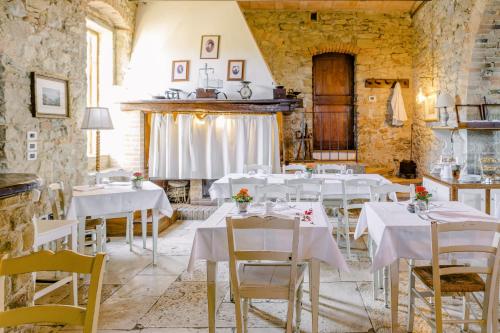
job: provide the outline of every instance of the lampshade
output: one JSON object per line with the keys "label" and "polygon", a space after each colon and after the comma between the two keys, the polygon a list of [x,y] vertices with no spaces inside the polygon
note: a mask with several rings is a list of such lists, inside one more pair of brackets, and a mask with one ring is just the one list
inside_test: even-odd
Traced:
{"label": "lampshade", "polygon": [[109,112],[109,108],[99,107],[87,107],[85,111],[84,117],[82,122],[81,129],[91,129],[100,130],[109,129],[113,129],[113,124]]}
{"label": "lampshade", "polygon": [[440,92],[438,96],[437,97],[435,107],[438,108],[449,108],[454,106],[454,99],[450,94],[446,93]]}

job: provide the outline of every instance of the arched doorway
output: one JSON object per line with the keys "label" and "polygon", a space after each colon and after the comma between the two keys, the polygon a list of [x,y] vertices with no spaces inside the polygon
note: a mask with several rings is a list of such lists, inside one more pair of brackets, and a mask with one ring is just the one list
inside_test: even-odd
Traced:
{"label": "arched doorway", "polygon": [[314,115],[313,132],[314,142],[313,146],[315,151],[332,151],[337,152],[342,151],[348,153],[341,155],[349,156],[348,151],[356,149],[355,134],[354,103],[354,58],[352,55],[340,53],[324,53],[313,57],[313,109]]}

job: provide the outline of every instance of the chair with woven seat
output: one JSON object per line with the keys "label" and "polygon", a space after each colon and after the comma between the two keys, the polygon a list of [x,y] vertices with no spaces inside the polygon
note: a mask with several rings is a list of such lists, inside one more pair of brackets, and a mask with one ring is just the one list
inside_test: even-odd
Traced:
{"label": "chair with woven seat", "polygon": [[[234,299],[236,315],[236,327],[238,333],[247,332],[248,304],[250,299],[277,299],[288,300],[286,329],[286,333],[292,333],[293,324],[294,306],[296,313],[296,320],[295,331],[299,332],[300,328],[302,301],[302,286],[307,265],[298,263],[298,246],[300,234],[300,218],[286,219],[273,216],[261,217],[253,216],[246,218],[226,218],[231,283]],[[287,231],[292,233],[291,243],[282,245],[286,251],[270,250],[255,250],[249,249],[245,246],[244,250],[239,248],[237,242],[239,232],[248,232],[257,231],[264,236],[268,232],[278,231],[282,233]]]}
{"label": "chair with woven seat", "polygon": [[[410,275],[409,288],[410,295],[409,300],[409,310],[407,332],[413,331],[413,324],[415,311],[438,333],[443,332],[443,324],[458,323],[463,325],[463,330],[467,330],[469,324],[478,324],[481,328],[481,332],[497,332],[498,320],[497,316],[498,274],[500,259],[500,224],[492,222],[460,222],[444,223],[431,221],[432,266],[413,267]],[[463,316],[461,320],[450,319],[444,320],[442,310],[442,298],[448,296],[463,296]],[[440,265],[441,255],[457,255],[475,255],[473,266],[467,265]],[[473,232],[488,232],[494,235],[491,245],[480,243],[473,237],[467,237]],[[471,308],[469,304],[472,299],[483,309],[481,319],[470,319],[470,312]],[[417,297],[430,308],[431,316],[430,318],[414,304]],[[425,290],[416,289],[415,282],[417,278],[425,288]],[[442,245],[441,242],[446,239],[453,239],[453,245]],[[478,255],[484,255],[483,259],[487,258],[486,263],[481,265]],[[483,293],[483,300],[482,305],[475,293]],[[482,276],[487,277],[484,281]]]}
{"label": "chair with woven seat", "polygon": [[[0,328],[13,327],[28,324],[62,324],[82,326],[84,333],[95,333],[97,328],[105,260],[105,254],[99,253],[95,256],[87,256],[66,250],[55,253],[43,250],[23,257],[11,258],[4,257],[0,258]],[[11,289],[6,287],[6,276],[38,272],[40,271],[60,271],[79,274],[90,274],[90,283],[88,291],[88,299],[86,308],[70,305],[39,305],[9,309],[5,309],[5,291]]]}
{"label": "chair with woven seat", "polygon": [[338,210],[337,241],[338,243],[341,235],[345,239],[347,250],[347,257],[351,259],[351,252],[350,235],[354,232],[351,232],[351,227],[355,228],[364,203],[370,201],[370,187],[379,185],[379,181],[369,178],[360,178],[347,179],[342,181],[342,201],[341,206]]}

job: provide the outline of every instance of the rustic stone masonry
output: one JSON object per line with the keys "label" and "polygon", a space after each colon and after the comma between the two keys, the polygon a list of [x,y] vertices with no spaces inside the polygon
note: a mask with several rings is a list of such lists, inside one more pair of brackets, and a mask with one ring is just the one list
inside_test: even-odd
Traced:
{"label": "rustic stone masonry", "polygon": [[[312,112],[312,57],[317,54],[332,52],[348,53],[355,55],[355,109],[358,119],[359,160],[371,166],[387,166],[391,168],[394,164],[393,159],[400,160],[410,158],[410,125],[414,98],[412,89],[403,89],[406,109],[410,120],[402,127],[394,127],[390,125],[387,105],[392,92],[390,88],[382,88],[372,89],[364,87],[364,80],[370,78],[410,78],[412,71],[412,38],[411,19],[409,15],[372,14],[355,12],[318,12],[318,21],[311,21],[309,12],[291,11],[245,10],[244,15],[258,45],[277,83],[302,92],[305,98],[305,111]],[[285,119],[285,138],[290,141],[295,131],[299,130],[303,113],[297,113]],[[368,96],[375,96],[376,102],[369,102]],[[293,158],[293,151],[288,151],[288,158]]]}

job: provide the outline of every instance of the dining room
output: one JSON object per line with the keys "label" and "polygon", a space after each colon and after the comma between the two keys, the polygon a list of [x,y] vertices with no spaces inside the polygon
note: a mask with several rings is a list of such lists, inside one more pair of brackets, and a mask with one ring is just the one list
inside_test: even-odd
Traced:
{"label": "dining room", "polygon": [[500,0],[374,0],[370,1],[250,0],[73,0],[6,0],[0,3],[0,330],[8,332],[35,331],[54,332],[75,331],[113,333],[278,332],[498,332],[500,240]]}

